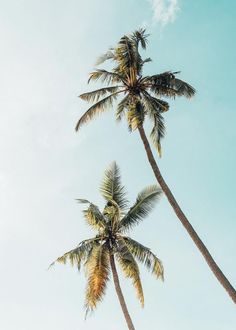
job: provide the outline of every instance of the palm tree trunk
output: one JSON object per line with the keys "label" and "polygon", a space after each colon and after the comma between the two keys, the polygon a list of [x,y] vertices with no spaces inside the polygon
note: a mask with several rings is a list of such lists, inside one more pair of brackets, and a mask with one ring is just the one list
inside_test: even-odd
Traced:
{"label": "palm tree trunk", "polygon": [[214,260],[206,247],[194,229],[181,209],[172,193],[163,178],[158,167],[154,157],[147,138],[144,130],[143,126],[139,126],[138,130],[145,148],[148,159],[157,180],[177,216],[188,233],[198,248],[205,259],[210,268],[218,280],[228,293],[232,299],[236,304],[236,292],[234,288],[229,281],[225,276]]}
{"label": "palm tree trunk", "polygon": [[127,324],[129,330],[135,330],[135,329],[128,311],[124,298],[120,285],[118,275],[115,264],[114,255],[110,254],[110,261],[113,277],[114,282],[117,295],[123,312],[124,316],[126,320]]}

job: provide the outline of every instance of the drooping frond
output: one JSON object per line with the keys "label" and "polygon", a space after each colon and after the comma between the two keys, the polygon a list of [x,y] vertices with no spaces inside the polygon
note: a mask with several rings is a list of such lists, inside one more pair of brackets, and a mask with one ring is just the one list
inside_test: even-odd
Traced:
{"label": "drooping frond", "polygon": [[130,96],[128,93],[119,103],[117,107],[116,114],[116,120],[119,121],[121,120],[125,112],[125,110],[128,110],[130,102]]}
{"label": "drooping frond", "polygon": [[86,297],[85,301],[86,315],[89,311],[93,311],[96,307],[98,302],[99,302],[103,299],[105,292],[108,280],[109,280],[110,267],[109,258],[109,253],[108,249],[104,243],[103,245],[99,245],[94,247],[86,263],[86,273],[88,278],[86,292]]}
{"label": "drooping frond", "polygon": [[152,96],[146,91],[142,91],[142,99],[141,97],[145,110],[145,111],[148,115],[150,112],[153,113],[158,112],[162,113],[167,111],[169,110],[169,106],[168,102],[165,101]]}
{"label": "drooping frond", "polygon": [[114,161],[105,172],[104,177],[100,186],[100,191],[102,195],[105,199],[106,200],[112,204],[116,204],[119,208],[124,209],[126,208],[128,202],[126,198],[126,195],[124,187],[121,182],[120,172],[118,167],[116,163]]}
{"label": "drooping frond", "polygon": [[113,101],[116,100],[117,97],[119,92],[121,91],[119,91],[110,95],[99,101],[90,107],[79,120],[76,126],[76,131],[78,131],[81,126],[86,123],[90,121],[96,116],[105,111],[111,109],[109,108],[113,105]]}
{"label": "drooping frond", "polygon": [[114,83],[121,82],[123,81],[123,77],[119,74],[114,72],[110,72],[106,70],[102,69],[95,69],[97,70],[91,73],[89,78],[88,83],[91,81],[95,81],[100,80],[101,82],[105,82],[109,85]]}
{"label": "drooping frond", "polygon": [[145,77],[143,78],[143,82],[145,82],[146,86],[149,87],[152,92],[159,96],[171,97],[174,98],[177,96],[184,96],[188,98],[192,97],[195,93],[195,89],[190,85],[183,81],[179,79],[175,78],[175,74],[179,73],[180,72],[175,72],[173,73],[168,71],[163,73],[154,75],[149,77]]}
{"label": "drooping frond", "polygon": [[93,247],[98,245],[98,243],[101,239],[101,237],[95,237],[97,238],[88,239],[83,241],[74,249],[67,252],[63,255],[56,259],[51,265],[51,266],[55,264],[56,262],[64,264],[66,264],[69,260],[72,266],[76,265],[79,271],[81,266],[81,262],[86,260],[90,252],[93,248]]}
{"label": "drooping frond", "polygon": [[135,100],[135,101],[130,103],[128,109],[127,116],[128,126],[130,131],[136,130],[139,126],[143,124],[144,120],[144,109],[142,104],[139,100]]}
{"label": "drooping frond", "polygon": [[151,211],[154,207],[155,204],[159,198],[162,192],[160,188],[159,188],[155,185],[151,185],[142,190],[138,195],[135,203],[130,209],[120,222],[120,230],[125,231],[132,228],[133,226],[137,224],[147,216]]}
{"label": "drooping frond", "polygon": [[106,227],[106,221],[103,215],[97,206],[91,203],[90,203],[89,207],[82,212],[84,212],[84,216],[88,225],[89,225],[94,229],[100,231],[105,229]]}
{"label": "drooping frond", "polygon": [[124,237],[124,240],[129,250],[136,259],[140,262],[144,264],[147,268],[149,270],[158,278],[160,277],[163,281],[164,277],[164,269],[162,263],[159,258],[158,258],[152,253],[150,249],[144,246],[138,242],[128,237]]}
{"label": "drooping frond", "polygon": [[185,82],[179,79],[175,78],[171,83],[171,87],[178,91],[178,96],[186,96],[184,97],[190,98],[194,96],[196,92],[196,91],[192,86]]}
{"label": "drooping frond", "polygon": [[145,113],[148,114],[153,124],[153,127],[150,136],[154,146],[158,151],[160,157],[161,155],[161,139],[164,137],[165,133],[165,128],[164,119],[161,113],[168,111],[169,108],[169,104],[165,101],[156,98],[150,95],[148,92],[144,91],[142,94],[142,101],[145,109]]}
{"label": "drooping frond", "polygon": [[161,144],[161,140],[164,136],[165,132],[164,118],[163,117],[159,112],[152,114],[153,127],[151,133],[150,132],[150,137],[154,146],[158,151],[159,156],[161,157],[162,153]]}
{"label": "drooping frond", "polygon": [[112,94],[118,91],[119,90],[119,86],[113,86],[109,87],[105,87],[100,89],[85,93],[81,94],[79,97],[84,100],[88,102],[95,102],[99,101],[100,98],[109,93]]}
{"label": "drooping frond", "polygon": [[140,302],[142,307],[144,306],[144,296],[141,282],[139,272],[139,268],[135,260],[126,245],[126,242],[122,239],[124,238],[119,238],[117,241],[117,250],[115,254],[117,260],[120,265],[125,277],[130,278],[132,279],[132,283],[137,292],[137,296]]}

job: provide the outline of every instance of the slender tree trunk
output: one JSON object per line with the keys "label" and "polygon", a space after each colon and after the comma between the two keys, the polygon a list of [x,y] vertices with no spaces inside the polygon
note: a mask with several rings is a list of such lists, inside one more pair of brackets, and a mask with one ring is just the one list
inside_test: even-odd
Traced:
{"label": "slender tree trunk", "polygon": [[218,280],[228,293],[232,299],[236,304],[236,292],[234,288],[229,281],[225,276],[214,260],[206,247],[202,241],[199,237],[194,229],[181,209],[172,193],[163,178],[158,167],[154,157],[147,138],[144,130],[142,126],[139,127],[139,132],[146,151],[147,156],[155,176],[158,182],[166,196],[174,211],[184,227],[198,248],[205,259],[210,268]]}
{"label": "slender tree trunk", "polygon": [[110,257],[110,261],[113,277],[114,282],[117,295],[123,312],[124,316],[126,320],[127,324],[129,330],[135,330],[135,329],[128,311],[124,298],[120,285],[118,275],[115,264],[114,255],[111,254]]}

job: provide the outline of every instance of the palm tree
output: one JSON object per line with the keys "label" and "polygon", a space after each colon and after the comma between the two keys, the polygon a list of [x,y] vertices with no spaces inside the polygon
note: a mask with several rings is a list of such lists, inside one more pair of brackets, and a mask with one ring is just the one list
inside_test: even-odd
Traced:
{"label": "palm tree", "polygon": [[189,98],[193,97],[195,93],[195,89],[187,83],[175,77],[180,72],[166,72],[149,76],[143,76],[142,71],[144,64],[151,61],[151,58],[142,59],[139,50],[140,45],[145,50],[148,36],[143,28],[142,29],[129,35],[125,35],[121,38],[116,47],[112,48],[105,54],[99,58],[97,65],[102,64],[105,60],[110,60],[114,63],[114,67],[110,71],[102,69],[97,69],[90,74],[89,82],[99,80],[103,83],[107,83],[105,87],[80,95],[81,99],[94,103],[82,116],[79,120],[76,126],[77,132],[82,125],[88,122],[101,113],[111,108],[119,96],[123,95],[116,108],[116,118],[119,122],[126,113],[128,126],[131,131],[138,130],[146,152],[147,157],[156,178],[167,198],[177,216],[205,259],[210,268],[218,280],[236,304],[236,291],[216,263],[208,250],[188,220],[165,181],[156,162],[143,126],[146,116],[150,119],[153,125],[150,137],[160,156],[161,154],[161,139],[164,137],[165,129],[163,113],[169,110],[169,104],[161,98],[174,98],[178,96],[183,96]]}
{"label": "palm tree", "polygon": [[127,236],[125,234],[136,225],[140,223],[150,213],[161,194],[161,189],[154,185],[148,187],[144,189],[139,193],[133,206],[127,210],[128,203],[125,191],[120,179],[119,169],[114,162],[105,172],[104,178],[101,184],[100,191],[106,202],[102,213],[96,205],[87,200],[78,199],[78,202],[89,205],[84,211],[84,216],[87,223],[97,233],[93,238],[84,240],[74,249],[60,257],[55,261],[64,264],[69,260],[72,266],[76,265],[79,270],[82,263],[86,271],[87,281],[86,296],[85,300],[86,314],[95,309],[104,296],[111,270],[116,291],[128,328],[131,330],[135,329],[129,313],[127,307],[120,285],[118,274],[116,269],[115,258],[126,277],[131,279],[139,300],[142,306],[144,305],[144,296],[137,261],[143,264],[158,278],[163,279],[163,267],[161,262],[151,250],[143,245]]}

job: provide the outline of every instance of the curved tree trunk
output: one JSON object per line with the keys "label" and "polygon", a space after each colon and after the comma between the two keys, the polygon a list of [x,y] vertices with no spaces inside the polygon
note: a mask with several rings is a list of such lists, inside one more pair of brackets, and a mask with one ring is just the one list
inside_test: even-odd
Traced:
{"label": "curved tree trunk", "polygon": [[205,259],[210,268],[218,280],[228,293],[232,299],[236,304],[236,292],[234,288],[230,283],[223,273],[214,260],[206,247],[202,241],[199,237],[194,229],[181,209],[172,193],[163,178],[158,167],[154,157],[147,138],[144,130],[141,125],[138,129],[143,143],[145,148],[148,159],[157,180],[177,216],[188,233],[198,248]]}
{"label": "curved tree trunk", "polygon": [[127,324],[129,330],[135,330],[135,329],[128,311],[124,298],[120,285],[118,276],[115,264],[114,255],[110,255],[110,261],[113,277],[114,282],[117,295],[123,312],[124,316],[126,320]]}

